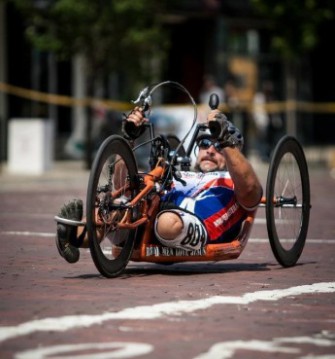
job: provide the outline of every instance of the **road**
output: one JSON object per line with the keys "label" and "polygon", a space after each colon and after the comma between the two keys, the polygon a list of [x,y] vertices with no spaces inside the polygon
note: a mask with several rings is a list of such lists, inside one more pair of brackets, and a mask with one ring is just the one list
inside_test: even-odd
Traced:
{"label": "road", "polygon": [[[239,259],[223,262],[174,264],[169,266],[141,263],[130,263],[122,276],[108,280],[99,275],[87,250],[81,250],[81,260],[73,265],[68,264],[58,255],[54,242],[55,225],[53,217],[64,202],[75,197],[85,197],[88,174],[79,163],[56,164],[54,171],[38,177],[16,176],[5,173],[0,174],[0,232],[1,236],[0,307],[0,355],[1,359],[54,358],[182,358],[186,359],[201,358],[335,358],[335,226],[334,222],[335,180],[328,169],[318,166],[310,168],[312,208],[307,244],[296,267],[285,269],[278,265],[271,251],[266,232],[264,210],[260,209],[247,247]],[[265,170],[262,166],[260,174],[265,182]]]}

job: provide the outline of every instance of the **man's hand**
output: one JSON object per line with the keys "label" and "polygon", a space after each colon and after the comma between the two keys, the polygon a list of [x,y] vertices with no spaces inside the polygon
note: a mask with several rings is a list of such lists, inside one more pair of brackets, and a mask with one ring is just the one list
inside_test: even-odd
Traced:
{"label": "man's hand", "polygon": [[207,122],[210,123],[210,121],[215,121],[223,115],[224,116],[220,111],[221,110],[215,109],[213,110],[211,110],[207,117]]}
{"label": "man's hand", "polygon": [[144,123],[148,122],[148,119],[144,117],[143,110],[141,107],[135,107],[129,115],[128,114],[127,120],[128,122],[132,122],[134,123],[136,127],[142,126]]}
{"label": "man's hand", "polygon": [[228,122],[226,116],[221,112],[217,109],[215,109],[210,112],[207,117],[207,123],[212,136],[220,141],[222,141],[227,131],[228,126]]}
{"label": "man's hand", "polygon": [[207,118],[209,128],[213,137],[217,139],[221,142],[227,147],[237,147],[241,150],[243,146],[244,142],[243,137],[238,128],[235,127],[231,122],[227,120],[227,117],[223,113],[216,109],[217,110],[212,110],[209,114]]}
{"label": "man's hand", "polygon": [[137,138],[144,132],[145,128],[146,127],[142,125],[149,121],[148,119],[144,117],[144,113],[142,108],[140,107],[135,107],[127,117],[124,113],[124,116],[122,124],[122,130],[125,136],[128,140],[134,140]]}
{"label": "man's hand", "polygon": [[243,136],[237,127],[234,126],[230,121],[226,121],[227,123],[226,131],[222,140],[225,146],[228,147],[236,147],[242,150],[244,144],[244,140]]}

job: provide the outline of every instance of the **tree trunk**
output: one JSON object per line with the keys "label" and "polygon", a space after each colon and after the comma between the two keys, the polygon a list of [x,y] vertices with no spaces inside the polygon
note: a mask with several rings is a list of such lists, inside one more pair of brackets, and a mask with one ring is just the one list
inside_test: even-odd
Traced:
{"label": "tree trunk", "polygon": [[293,136],[296,136],[297,132],[296,106],[295,106],[297,99],[297,85],[295,61],[293,60],[285,60],[284,66],[285,70],[285,81],[286,103],[287,103],[286,110],[286,133]]}

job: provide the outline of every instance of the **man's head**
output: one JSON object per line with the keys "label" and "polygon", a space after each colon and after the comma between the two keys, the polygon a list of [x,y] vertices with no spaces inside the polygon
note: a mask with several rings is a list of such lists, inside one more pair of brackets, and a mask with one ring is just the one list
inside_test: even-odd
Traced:
{"label": "man's head", "polygon": [[222,152],[222,147],[220,143],[216,140],[209,136],[206,135],[198,137],[197,144],[199,150],[195,166],[195,169],[202,172],[221,171],[226,169],[225,164],[226,166],[226,161],[224,156]]}

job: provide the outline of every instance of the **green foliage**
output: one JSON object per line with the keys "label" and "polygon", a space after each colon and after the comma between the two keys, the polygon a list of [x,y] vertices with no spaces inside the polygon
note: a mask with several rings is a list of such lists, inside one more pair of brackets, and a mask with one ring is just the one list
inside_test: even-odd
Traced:
{"label": "green foliage", "polygon": [[274,49],[278,51],[287,58],[293,58],[298,55],[302,55],[314,48],[318,40],[317,36],[318,28],[322,22],[335,20],[335,2],[332,0],[325,0],[321,1],[317,0],[250,0],[256,11],[261,17],[269,20],[269,29],[272,33],[272,45]]}
{"label": "green foliage", "polygon": [[69,59],[74,55],[79,53],[86,56],[91,74],[95,76],[103,75],[113,71],[120,71],[145,80],[152,72],[148,66],[150,57],[159,60],[163,60],[169,45],[167,37],[156,15],[163,12],[166,0],[80,0],[11,0],[23,14],[27,22],[26,34],[34,46],[42,51],[51,51],[55,53],[62,59]]}

